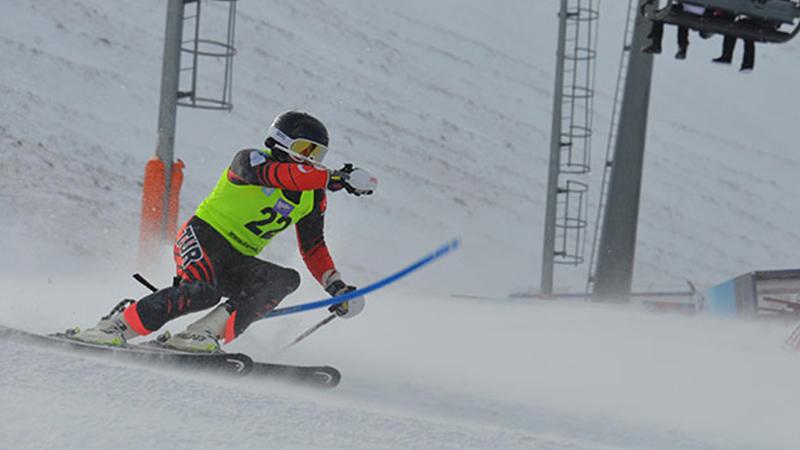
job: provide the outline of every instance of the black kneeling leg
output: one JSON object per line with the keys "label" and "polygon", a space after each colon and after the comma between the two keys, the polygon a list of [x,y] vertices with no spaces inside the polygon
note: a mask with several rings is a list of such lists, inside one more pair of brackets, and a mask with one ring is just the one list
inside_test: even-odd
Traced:
{"label": "black kneeling leg", "polygon": [[271,311],[287,296],[296,290],[300,283],[300,275],[296,270],[282,267],[269,263],[263,262],[264,265],[259,268],[251,279],[252,280],[242,291],[241,295],[228,300],[229,311],[235,311],[234,331],[236,336],[240,335],[251,323]]}
{"label": "black kneeling leg", "polygon": [[210,284],[198,281],[180,284],[179,286],[162,289],[139,300],[136,304],[136,310],[144,327],[151,331],[158,330],[167,322],[185,314],[207,309],[217,304],[222,297],[215,287]]}

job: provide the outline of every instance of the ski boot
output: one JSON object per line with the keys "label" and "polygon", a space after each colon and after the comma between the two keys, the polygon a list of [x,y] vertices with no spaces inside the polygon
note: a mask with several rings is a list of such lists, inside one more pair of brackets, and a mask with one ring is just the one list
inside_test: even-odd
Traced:
{"label": "ski boot", "polygon": [[651,44],[647,46],[646,46],[641,49],[642,52],[646,54],[661,54],[662,52],[661,45]]}
{"label": "ski boot", "polygon": [[113,308],[109,314],[101,318],[96,326],[83,330],[78,328],[68,331],[67,335],[72,339],[84,342],[95,344],[111,346],[127,346],[127,340],[139,336],[128,324],[123,315],[123,311],[128,304],[134,303],[134,300],[127,299],[122,301]]}
{"label": "ski boot", "polygon": [[164,347],[187,352],[202,353],[216,353],[221,352],[221,346],[219,340],[223,335],[227,323],[232,314],[226,310],[225,305],[219,305],[209,313],[197,321],[191,324],[183,331],[174,335],[165,334],[158,339]]}

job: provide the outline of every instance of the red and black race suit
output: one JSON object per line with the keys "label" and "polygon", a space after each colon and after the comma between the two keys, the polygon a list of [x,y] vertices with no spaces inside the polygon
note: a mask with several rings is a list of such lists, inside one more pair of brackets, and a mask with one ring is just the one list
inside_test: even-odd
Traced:
{"label": "red and black race suit", "polygon": [[[270,311],[299,286],[300,277],[297,271],[242,254],[210,225],[194,215],[184,225],[178,233],[174,245],[174,258],[180,283],[176,286],[160,290],[139,300],[125,314],[133,329],[143,335],[161,328],[167,322],[184,314],[204,310],[216,305],[222,297],[227,297],[226,307],[232,315],[224,334],[225,341],[229,341],[243,332],[254,320]],[[305,263],[312,274],[322,285],[337,272],[324,240],[324,217],[326,202],[327,171],[311,170],[299,163],[280,161],[274,157],[260,158],[261,164],[252,165],[251,153],[258,150],[241,150],[236,154],[228,171],[228,180],[235,183],[260,185],[280,189],[289,199],[298,201],[302,190],[314,190],[314,209],[296,224],[298,244]]]}

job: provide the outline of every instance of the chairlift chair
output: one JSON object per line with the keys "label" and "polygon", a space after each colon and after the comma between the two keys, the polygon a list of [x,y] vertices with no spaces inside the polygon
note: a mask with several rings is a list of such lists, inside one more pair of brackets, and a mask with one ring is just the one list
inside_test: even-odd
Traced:
{"label": "chairlift chair", "polygon": [[[667,0],[663,8],[659,0],[641,0],[641,12],[647,19],[690,28],[703,32],[714,33],[759,42],[776,43],[788,42],[800,32],[800,0],[693,0],[687,1]],[[720,10],[726,13],[723,17],[710,14],[696,15],[674,7],[681,4],[704,7],[707,11]],[[733,20],[732,17],[746,16],[747,20]],[[791,31],[779,30],[784,25],[792,27]]]}

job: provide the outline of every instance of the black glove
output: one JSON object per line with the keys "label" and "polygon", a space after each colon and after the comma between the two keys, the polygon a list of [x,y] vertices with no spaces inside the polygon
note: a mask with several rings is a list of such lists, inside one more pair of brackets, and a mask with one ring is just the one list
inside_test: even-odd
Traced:
{"label": "black glove", "polygon": [[[360,296],[341,303],[332,305],[328,309],[330,312],[334,313],[343,318],[351,318],[360,313],[364,307],[364,296]],[[358,289],[355,287],[350,285],[346,285],[342,280],[335,280],[326,287],[326,291],[333,297],[339,296]]]}
{"label": "black glove", "polygon": [[337,170],[331,170],[330,173],[328,185],[328,189],[331,191],[337,191],[343,189],[347,189],[349,185],[347,182],[349,179],[354,167],[351,163],[346,163],[341,169]]}
{"label": "black glove", "polygon": [[358,196],[372,194],[377,186],[377,178],[364,169],[354,167],[353,164],[347,163],[341,169],[330,171],[328,189],[332,191],[336,191],[344,189],[349,193]]}

